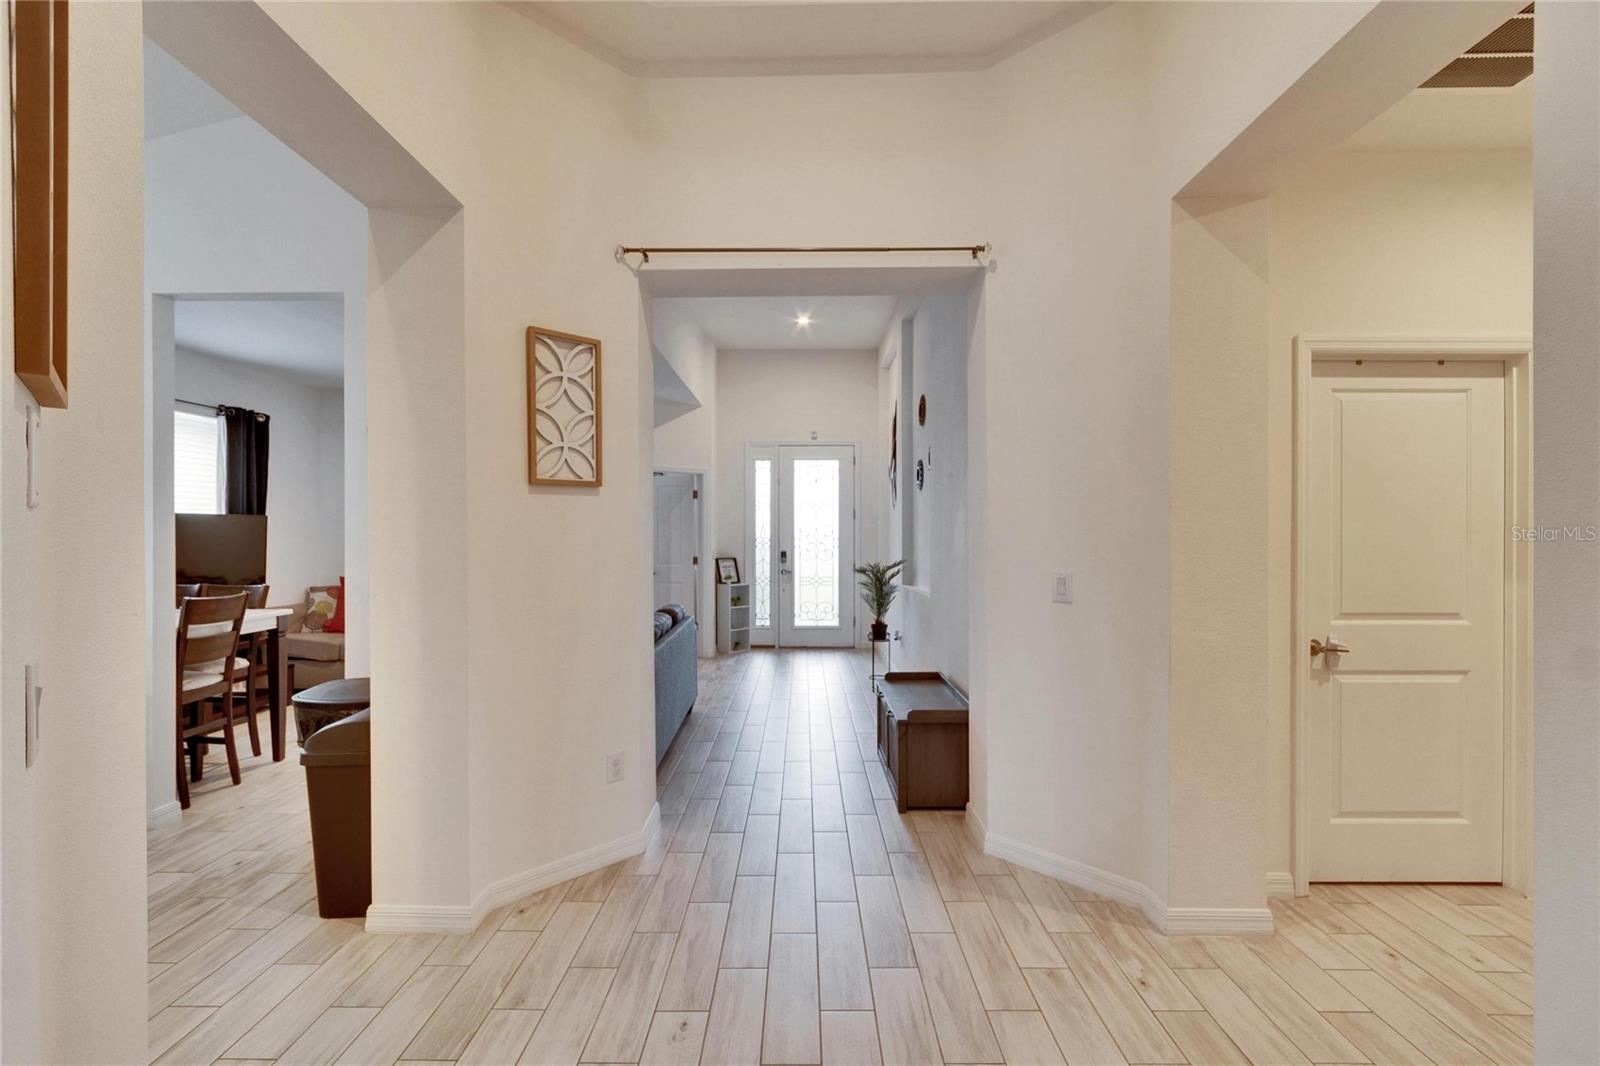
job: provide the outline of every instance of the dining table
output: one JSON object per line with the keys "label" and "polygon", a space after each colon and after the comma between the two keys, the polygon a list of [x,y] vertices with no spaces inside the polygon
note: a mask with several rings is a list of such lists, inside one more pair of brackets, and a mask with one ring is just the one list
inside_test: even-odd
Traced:
{"label": "dining table", "polygon": [[[287,607],[247,608],[240,630],[241,637],[264,633],[267,658],[267,695],[272,757],[273,761],[283,761],[285,754],[286,711],[289,699],[287,659],[282,638],[287,633],[288,621],[295,609]],[[175,611],[175,626],[179,615]]]}

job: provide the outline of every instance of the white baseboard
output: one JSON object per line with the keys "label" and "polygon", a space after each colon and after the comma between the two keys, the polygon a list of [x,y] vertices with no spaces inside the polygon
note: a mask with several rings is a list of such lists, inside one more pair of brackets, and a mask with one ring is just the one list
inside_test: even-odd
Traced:
{"label": "white baseboard", "polygon": [[1083,888],[1138,909],[1160,930],[1171,935],[1272,934],[1273,918],[1269,908],[1169,908],[1155,891],[1143,883],[988,832],[970,806],[967,811],[969,829],[984,852]]}
{"label": "white baseboard", "polygon": [[471,905],[414,906],[390,904],[372,904],[368,909],[365,927],[371,933],[439,933],[463,935],[472,933],[490,911],[543,889],[641,853],[660,826],[659,804],[654,804],[640,831],[491,883],[482,890]]}
{"label": "white baseboard", "polygon": [[181,804],[176,800],[170,800],[151,809],[147,815],[147,827],[151,829],[159,828],[174,823],[180,819],[182,812]]}
{"label": "white baseboard", "polygon": [[1287,872],[1268,872],[1266,876],[1266,892],[1268,897],[1291,897],[1295,895],[1295,885],[1293,875]]}
{"label": "white baseboard", "polygon": [[973,806],[969,802],[965,809],[965,823],[969,834],[980,850],[984,850],[988,833],[986,824]]}
{"label": "white baseboard", "polygon": [[986,854],[992,855],[1089,890],[1140,910],[1160,929],[1165,929],[1167,912],[1164,902],[1152,889],[1140,882],[985,831],[981,845]]}
{"label": "white baseboard", "polygon": [[1267,907],[1255,908],[1167,908],[1164,931],[1168,935],[1271,935],[1274,930],[1273,915]]}
{"label": "white baseboard", "polygon": [[463,935],[470,934],[476,926],[470,906],[371,904],[368,909],[364,927],[368,933],[434,933]]}

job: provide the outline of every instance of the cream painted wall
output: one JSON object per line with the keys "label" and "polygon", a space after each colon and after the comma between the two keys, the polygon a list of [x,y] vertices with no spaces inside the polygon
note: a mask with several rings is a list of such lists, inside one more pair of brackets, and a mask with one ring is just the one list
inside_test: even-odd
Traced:
{"label": "cream painted wall", "polygon": [[277,369],[178,348],[174,378],[177,395],[205,402],[227,403],[263,412],[271,416],[269,457],[267,575],[273,604],[300,603],[308,586],[336,583],[343,572],[344,536],[343,389],[309,383]]}
{"label": "cream painted wall", "polygon": [[[0,419],[0,712],[0,834],[0,1057],[9,1062],[131,1062],[145,1058],[144,739],[145,610],[142,443],[144,432],[142,344],[145,321],[137,278],[142,267],[142,45],[139,8],[130,4],[73,7],[69,68],[69,276],[70,408],[43,412],[42,496],[39,510],[27,510],[23,419],[31,398],[12,374],[10,218],[0,224],[4,232],[0,364],[6,368]],[[30,662],[42,669],[41,748],[32,768],[23,766],[24,666]],[[9,202],[9,167],[0,188]]]}
{"label": "cream painted wall", "polygon": [[[973,542],[986,544],[986,575],[974,588],[973,632],[987,642],[983,657],[973,662],[973,701],[986,707],[987,797],[979,811],[993,839],[1029,848],[1036,863],[1065,859],[1146,887],[1157,901],[1166,896],[1168,544],[1166,267],[1171,192],[1153,173],[1149,123],[1160,102],[1146,94],[1145,67],[1151,60],[1144,12],[1114,6],[996,69],[993,153],[1012,175],[1007,195],[993,198],[986,231],[997,247],[997,268],[986,283],[984,506],[973,510]],[[1075,603],[1065,610],[1050,601],[1050,574],[1058,569],[1075,573]],[[1055,102],[1093,97],[1092,108],[1061,108]]]}
{"label": "cream painted wall", "polygon": [[[981,300],[981,286],[970,293],[963,291],[924,297],[909,316],[912,321],[911,381],[902,400],[907,361],[902,355],[903,317],[897,314],[880,349],[879,361],[893,360],[880,374],[876,433],[883,439],[899,405],[901,446],[897,497],[891,501],[886,475],[887,457],[866,474],[880,516],[881,560],[906,558],[905,530],[908,517],[915,528],[915,582],[904,587],[887,621],[901,640],[894,648],[895,669],[941,670],[965,691],[971,684],[968,629],[970,611],[968,521],[968,371],[969,319]],[[928,398],[928,422],[920,427],[915,416],[919,396]],[[923,490],[915,485],[916,460],[928,462]]]}
{"label": "cream painted wall", "polygon": [[1333,153],[1270,199],[1270,344],[1267,371],[1269,528],[1268,549],[1268,873],[1291,871],[1291,679],[1304,651],[1290,646],[1293,491],[1293,341],[1298,334],[1325,337],[1522,337],[1531,334],[1533,306],[1532,160],[1529,150]]}
{"label": "cream painted wall", "polygon": [[1172,541],[1169,880],[1168,911],[1199,907],[1262,919],[1266,778],[1265,752],[1258,743],[1241,749],[1240,739],[1259,734],[1265,709],[1267,630],[1266,380],[1268,304],[1268,211],[1264,199],[1237,204],[1174,204],[1172,209],[1171,530]]}
{"label": "cream painted wall", "polygon": [[650,305],[650,340],[701,403],[700,407],[653,429],[653,455],[656,468],[690,470],[710,472],[715,464],[715,442],[717,399],[717,351],[715,343],[702,332],[691,309],[683,299],[656,299]]}
{"label": "cream painted wall", "polygon": [[[1535,1053],[1540,1063],[1600,1063],[1600,752],[1600,545],[1591,539],[1570,539],[1536,544],[1533,574],[1533,658],[1535,792],[1534,913],[1536,972]],[[1600,90],[1600,4],[1549,4],[1539,9],[1539,65],[1534,97],[1534,215],[1533,494],[1536,525],[1600,527],[1600,360],[1596,360],[1596,338],[1600,333]]]}
{"label": "cream painted wall", "polygon": [[[737,555],[744,576],[750,576],[752,565],[746,545],[746,485],[744,459],[746,443],[809,442],[814,432],[819,443],[855,444],[858,523],[856,554],[858,561],[870,558],[879,542],[878,515],[871,503],[882,461],[877,420],[877,353],[870,351],[722,351],[717,356],[717,460],[716,555]],[[857,640],[863,639],[868,622],[861,607],[857,612]],[[846,610],[854,603],[854,577],[848,582]]]}

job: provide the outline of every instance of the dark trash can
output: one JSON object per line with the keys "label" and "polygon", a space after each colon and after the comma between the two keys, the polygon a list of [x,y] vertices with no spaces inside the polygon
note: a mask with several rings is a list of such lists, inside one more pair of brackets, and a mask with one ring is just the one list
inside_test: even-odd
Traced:
{"label": "dark trash can", "polygon": [[363,917],[371,901],[370,710],[362,710],[319,729],[305,741],[300,760],[306,774],[319,913],[323,918]]}

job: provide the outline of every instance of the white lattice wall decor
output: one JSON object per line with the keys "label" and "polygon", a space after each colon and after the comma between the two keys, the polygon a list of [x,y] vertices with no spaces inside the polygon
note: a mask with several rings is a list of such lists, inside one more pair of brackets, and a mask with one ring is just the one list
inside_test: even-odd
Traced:
{"label": "white lattice wall decor", "polygon": [[527,332],[527,357],[529,424],[529,480],[531,484],[598,487],[601,483],[601,341],[531,325]]}

